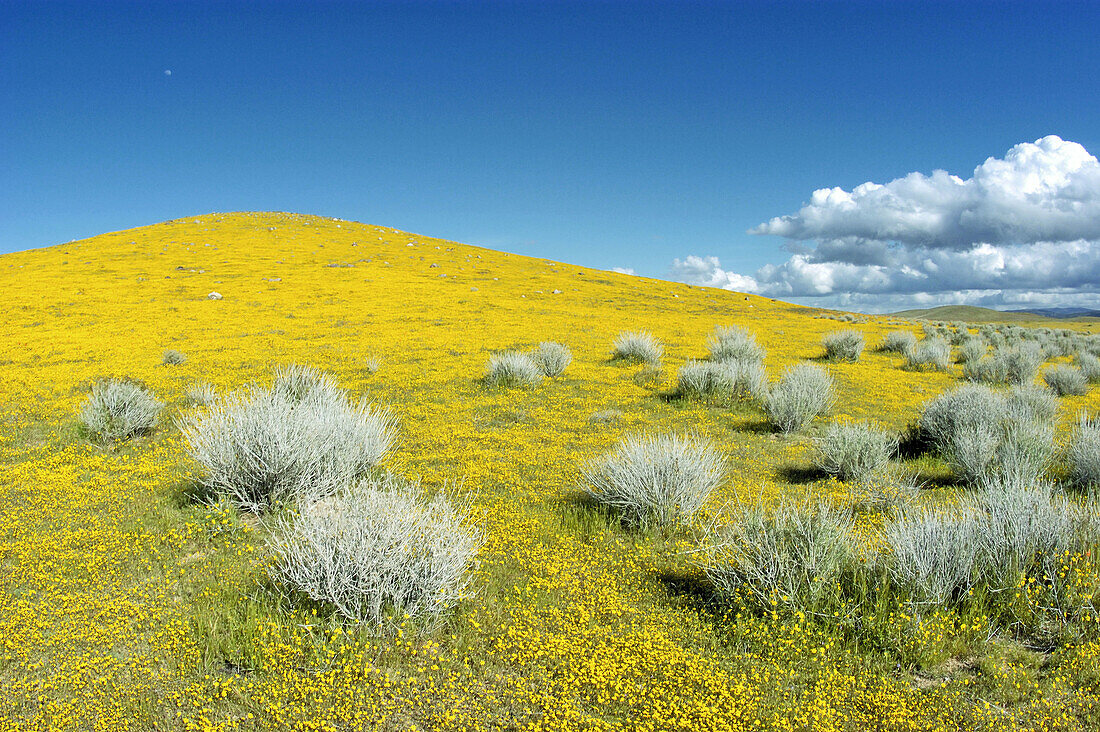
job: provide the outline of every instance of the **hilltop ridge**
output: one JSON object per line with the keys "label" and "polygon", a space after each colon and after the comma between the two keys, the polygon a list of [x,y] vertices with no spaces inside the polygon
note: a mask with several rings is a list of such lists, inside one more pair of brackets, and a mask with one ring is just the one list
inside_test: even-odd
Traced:
{"label": "hilltop ridge", "polygon": [[[552,285],[566,286],[581,279],[591,283],[627,285],[634,289],[660,287],[664,290],[652,294],[682,296],[685,292],[706,291],[709,296],[742,301],[754,307],[773,301],[767,298],[599,270],[541,258],[515,254],[359,222],[283,212],[238,212],[181,218],[36,249],[0,255],[0,271],[29,268],[50,279],[62,279],[109,270],[111,264],[127,259],[142,270],[135,280],[135,290],[158,289],[153,277],[180,281],[169,283],[170,291],[197,297],[207,285],[221,284],[229,293],[262,281],[267,290],[278,290],[280,267],[345,269],[385,276],[385,272],[417,274],[424,284],[439,279],[449,284],[476,284],[508,290],[516,282],[490,285],[501,280],[496,269],[525,277],[529,296],[554,294]],[[318,270],[315,283],[323,286],[325,273]],[[369,284],[373,278],[363,277],[361,281]]]}
{"label": "hilltop ridge", "polygon": [[[156,337],[156,347],[181,335],[172,323],[183,318],[212,318],[221,334],[241,330],[238,315],[257,310],[285,311],[286,320],[318,318],[321,304],[348,306],[346,319],[369,314],[366,321],[379,317],[376,307],[363,307],[374,300],[408,318],[415,314],[452,325],[460,320],[476,324],[489,316],[480,307],[490,302],[489,312],[520,306],[531,313],[573,310],[580,303],[613,295],[617,306],[644,312],[669,301],[691,311],[734,317],[751,312],[756,316],[800,307],[755,296],[591,269],[542,258],[528,257],[357,222],[292,213],[242,212],[187,217],[33,250],[0,255],[0,284],[8,299],[12,326],[28,328],[36,317],[32,311],[52,301],[62,318],[41,328],[93,327],[99,320],[100,303],[109,302],[130,311],[138,349],[143,339]],[[212,291],[224,297],[214,304],[206,299]],[[302,323],[286,322],[288,333]]]}

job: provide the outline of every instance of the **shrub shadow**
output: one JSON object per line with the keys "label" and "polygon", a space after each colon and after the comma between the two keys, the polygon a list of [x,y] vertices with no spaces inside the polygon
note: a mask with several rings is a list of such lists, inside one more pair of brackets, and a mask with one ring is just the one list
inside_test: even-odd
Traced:
{"label": "shrub shadow", "polygon": [[197,505],[209,505],[216,497],[215,493],[200,480],[188,478],[176,481],[169,489],[175,508],[181,508]]}
{"label": "shrub shadow", "polygon": [[560,500],[560,515],[565,526],[576,530],[586,537],[610,531],[626,533],[633,541],[644,537],[666,539],[678,530],[676,526],[644,525],[632,520],[630,516],[609,505],[602,503],[593,496],[581,490],[576,490]]}
{"label": "shrub shadow", "polygon": [[766,420],[762,419],[750,419],[736,426],[738,431],[764,435],[771,434],[781,434],[773,425]]}
{"label": "shrub shadow", "polygon": [[932,452],[933,448],[928,439],[921,431],[918,425],[914,423],[907,426],[906,430],[899,435],[899,442],[897,452],[897,457],[904,460],[918,458]]}
{"label": "shrub shadow", "polygon": [[587,492],[580,490],[574,490],[560,500],[560,511],[563,523],[576,528],[586,533],[593,533],[604,530],[620,528],[630,530],[630,526],[625,522],[620,514],[609,506],[600,502]]}
{"label": "shrub shadow", "polygon": [[478,422],[479,426],[486,429],[497,429],[508,428],[517,425],[530,424],[534,424],[534,419],[530,417],[525,409],[517,409],[513,410],[506,410],[486,417]]}
{"label": "shrub shadow", "polygon": [[803,485],[817,482],[825,480],[829,477],[827,473],[816,466],[789,464],[781,467],[776,471],[777,477],[786,482],[795,485]]}
{"label": "shrub shadow", "polygon": [[916,483],[921,490],[929,490],[947,488],[967,488],[969,485],[953,474],[940,472],[916,471],[913,476]]}
{"label": "shrub shadow", "polygon": [[642,359],[623,356],[611,355],[602,362],[606,365],[611,365],[621,367],[626,367],[638,365],[643,365],[647,362]]}
{"label": "shrub shadow", "polygon": [[655,572],[655,578],[665,589],[671,599],[675,600],[679,604],[700,611],[713,611],[720,603],[714,587],[701,572],[678,569],[668,569]]}

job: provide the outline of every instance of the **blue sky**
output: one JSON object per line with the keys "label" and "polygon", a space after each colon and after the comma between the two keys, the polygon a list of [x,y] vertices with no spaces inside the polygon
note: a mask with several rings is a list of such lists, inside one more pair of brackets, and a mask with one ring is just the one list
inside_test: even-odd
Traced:
{"label": "blue sky", "polygon": [[[908,256],[864,261],[883,236],[860,234],[859,253],[823,254],[829,242],[852,241],[847,228],[774,227],[784,233],[746,233],[777,216],[800,216],[816,189],[880,183],[940,168],[968,180],[988,157],[1003,159],[1014,146],[1054,135],[1095,155],[1100,149],[1100,3],[469,3],[0,3],[0,252],[27,249],[209,211],[284,210],[340,217],[585,265],[757,291],[802,302],[866,309],[951,298],[943,283],[928,286],[837,275],[841,266],[908,267],[941,244],[885,245]],[[1092,303],[1096,286],[1026,285],[1007,277],[951,283],[954,300],[994,305]],[[1076,156],[1073,186],[1087,188],[1085,219],[1094,218],[1091,164]],[[1082,240],[1057,239],[1067,256],[1100,257],[1087,230]],[[1052,235],[1044,230],[991,246],[1036,248]],[[990,245],[971,240],[966,253]]]}

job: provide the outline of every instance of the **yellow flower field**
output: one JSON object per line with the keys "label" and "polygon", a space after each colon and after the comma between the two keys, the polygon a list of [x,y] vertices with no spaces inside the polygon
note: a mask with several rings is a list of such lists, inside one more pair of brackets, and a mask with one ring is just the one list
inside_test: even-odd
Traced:
{"label": "yellow flower field", "polygon": [[[949,373],[903,371],[901,356],[873,351],[884,332],[919,327],[874,316],[850,325],[814,316],[818,311],[764,298],[582,268],[346,221],[283,213],[208,214],[0,257],[5,326],[0,337],[0,730],[430,730],[434,729],[613,730],[813,730],[1094,729],[1100,726],[1100,632],[1086,628],[1075,643],[1031,648],[978,614],[883,607],[873,635],[840,620],[714,604],[696,562],[702,529],[745,503],[822,498],[850,504],[850,487],[834,479],[804,479],[814,436],[831,420],[868,419],[901,433],[925,401],[961,382],[957,365]],[[268,585],[264,521],[193,497],[199,473],[173,420],[193,409],[187,390],[205,382],[221,393],[252,383],[270,383],[274,366],[306,363],[331,374],[351,393],[394,410],[400,442],[383,466],[435,488],[461,482],[485,535],[470,596],[430,627],[415,623],[381,634],[275,596]],[[630,531],[580,499],[580,466],[628,434],[689,431],[709,437],[728,458],[732,471],[694,528]],[[718,405],[669,398],[681,364],[706,355],[706,336],[718,325],[740,325],[757,334],[773,381],[787,365],[821,356],[821,336],[849,326],[863,332],[869,346],[858,363],[825,364],[837,383],[837,406],[805,433],[775,435],[752,404]],[[95,380],[109,375],[140,380],[168,405],[154,433],[104,447],[80,436],[76,415]],[[491,353],[536,346],[541,340],[565,343],[575,358],[562,376],[528,389],[489,389],[480,381]],[[649,330],[666,346],[662,372],[610,360],[611,343],[622,330]],[[1061,399],[1058,439],[1064,443],[1080,411],[1100,412],[1100,388]],[[876,545],[881,516],[867,512],[856,521],[869,551]],[[181,365],[161,365],[166,348],[187,354]],[[927,492],[950,495],[954,487],[939,483]],[[1066,572],[1091,560],[1069,556]]]}

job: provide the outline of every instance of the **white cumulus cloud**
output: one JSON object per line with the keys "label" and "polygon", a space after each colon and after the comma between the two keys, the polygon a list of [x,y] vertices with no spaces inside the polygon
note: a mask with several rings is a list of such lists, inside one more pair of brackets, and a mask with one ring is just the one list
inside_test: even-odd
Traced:
{"label": "white cumulus cloud", "polygon": [[777,235],[796,240],[849,240],[850,245],[859,242],[895,242],[907,246],[950,247],[965,249],[978,243],[1001,244],[1100,238],[1100,163],[1079,144],[1050,135],[1032,143],[1017,144],[1002,159],[990,158],[976,168],[971,178],[965,180],[940,169],[928,176],[916,172],[883,185],[867,182],[849,192],[839,188],[816,190],[807,204],[794,214],[775,218],[752,229],[752,233]]}
{"label": "white cumulus cloud", "polygon": [[756,292],[758,288],[757,282],[753,277],[743,276],[733,272],[722,269],[719,258],[715,256],[702,257],[691,255],[682,260],[675,259],[672,266],[674,279],[693,284],[747,292]]}
{"label": "white cumulus cloud", "polygon": [[794,214],[778,217],[751,229],[750,233],[783,236],[792,255],[782,264],[764,266],[750,277],[723,269],[717,256],[691,256],[673,261],[672,276],[682,281],[814,302],[823,305],[889,309],[900,304],[966,302],[985,305],[1023,303],[1090,305],[1100,302],[1100,163],[1079,144],[1050,136],[1011,148],[1003,158],[988,158],[967,180],[938,169],[930,175],[913,173],[885,184],[865,183],[849,191],[834,187],[813,192],[810,202]]}

